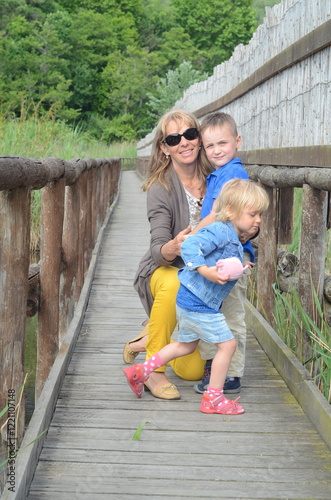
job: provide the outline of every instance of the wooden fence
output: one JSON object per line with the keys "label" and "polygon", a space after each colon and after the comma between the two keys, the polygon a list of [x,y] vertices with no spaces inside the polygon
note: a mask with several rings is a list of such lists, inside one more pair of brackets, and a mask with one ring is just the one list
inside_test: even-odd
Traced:
{"label": "wooden fence", "polygon": [[[58,353],[69,348],[63,341],[72,321],[99,232],[117,192],[121,166],[121,159],[77,159],[66,161],[56,158],[47,158],[40,160],[18,157],[0,156],[0,370],[0,411],[9,406],[0,419],[1,433],[0,452],[0,464],[7,452],[9,457],[17,450],[24,433],[24,404],[22,400],[22,387],[24,380],[24,355],[26,315],[33,315],[38,309],[38,342],[36,388],[36,397],[38,398]],[[41,190],[40,266],[30,265],[31,194],[33,190]]]}

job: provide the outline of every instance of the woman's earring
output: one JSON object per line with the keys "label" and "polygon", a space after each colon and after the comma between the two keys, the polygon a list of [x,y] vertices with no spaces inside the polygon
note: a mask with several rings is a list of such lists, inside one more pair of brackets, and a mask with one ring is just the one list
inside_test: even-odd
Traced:
{"label": "woman's earring", "polygon": [[170,159],[169,158],[169,155],[166,154],[165,157],[166,155],[166,160]]}

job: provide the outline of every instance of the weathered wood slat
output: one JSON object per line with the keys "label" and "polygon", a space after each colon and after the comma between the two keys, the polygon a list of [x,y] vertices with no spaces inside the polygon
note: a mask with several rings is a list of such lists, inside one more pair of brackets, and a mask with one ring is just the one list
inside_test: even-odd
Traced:
{"label": "weathered wood slat", "polygon": [[[160,500],[197,498],[254,499],[301,499],[330,500],[330,479],[331,457],[330,451],[297,402],[252,334],[248,335],[247,364],[241,397],[246,413],[239,416],[204,415],[199,410],[200,396],[192,390],[193,382],[180,380],[170,368],[168,377],[178,385],[183,399],[169,402],[155,399],[147,392],[138,400],[127,385],[123,373],[122,347],[138,331],[146,316],[131,284],[138,260],[144,253],[149,237],[144,205],[139,188],[140,183],[134,172],[124,172],[118,210],[115,210],[105,234],[89,302],[74,353],[62,387],[51,425],[27,500],[66,500],[75,497],[85,500],[112,498],[123,500],[142,499]],[[147,420],[139,441],[132,441],[133,433]]]}
{"label": "weathered wood slat", "polygon": [[[44,495],[43,499],[54,498],[58,495],[69,491],[73,494],[80,495],[84,492],[90,494],[88,498],[93,499],[95,493],[101,493],[123,499],[121,493],[125,486],[126,493],[136,499],[139,493],[144,499],[155,498],[156,491],[164,491],[166,495],[164,498],[173,498],[172,495],[178,495],[178,491],[182,491],[190,498],[217,498],[234,499],[250,497],[254,499],[272,499],[276,498],[297,499],[330,499],[329,493],[321,482],[305,483],[304,490],[299,491],[300,485],[296,483],[284,483],[280,485],[278,481],[271,483],[265,481],[264,476],[273,472],[260,470],[260,481],[229,481],[222,479],[222,474],[217,474],[213,481],[201,479],[184,479],[171,476],[165,479],[138,478],[127,480],[125,466],[120,478],[112,478],[112,476],[79,476],[79,484],[73,483],[71,476],[65,481],[66,477],[61,476],[61,483],[52,475],[45,476],[45,480],[48,484],[48,488]],[[50,485],[56,483],[56,488]],[[39,486],[37,479],[36,490]],[[173,474],[177,473],[174,468]]]}

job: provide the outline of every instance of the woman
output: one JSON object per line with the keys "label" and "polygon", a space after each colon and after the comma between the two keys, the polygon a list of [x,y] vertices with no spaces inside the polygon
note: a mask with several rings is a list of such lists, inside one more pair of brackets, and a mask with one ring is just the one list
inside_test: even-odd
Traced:
{"label": "woman", "polygon": [[[180,256],[180,245],[200,219],[200,211],[205,191],[205,179],[212,169],[202,150],[199,134],[199,125],[196,119],[191,113],[181,110],[175,110],[167,113],[161,118],[156,129],[149,167],[149,174],[143,185],[143,189],[147,192],[147,213],[150,224],[151,237],[149,249],[141,261],[134,282],[134,286],[149,317],[149,323],[140,335],[125,345],[123,356],[125,362],[132,363],[139,352],[146,351],[147,359],[169,343],[177,322],[175,304],[176,296],[179,285],[177,272],[184,264]],[[187,380],[198,380],[202,378],[204,364],[197,349],[193,354],[174,360],[171,365],[178,376]],[[153,373],[145,384],[154,396],[163,399],[179,399],[180,395],[176,387],[167,380],[164,366]]]}

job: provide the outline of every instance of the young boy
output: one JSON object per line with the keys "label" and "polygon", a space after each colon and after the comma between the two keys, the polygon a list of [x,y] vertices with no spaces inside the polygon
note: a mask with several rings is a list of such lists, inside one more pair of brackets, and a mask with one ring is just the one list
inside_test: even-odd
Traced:
{"label": "young boy", "polygon": [[215,222],[202,229],[185,240],[181,246],[181,255],[186,265],[178,271],[180,286],[177,296],[176,305],[179,328],[178,341],[167,345],[143,363],[127,367],[124,372],[131,388],[138,397],[142,396],[145,382],[153,371],[174,359],[193,353],[200,339],[217,347],[211,369],[210,382],[204,392],[200,406],[200,412],[233,415],[242,414],[245,410],[235,401],[226,399],[223,393],[223,387],[231,360],[236,348],[236,341],[224,318],[221,308],[223,302],[238,279],[237,269],[226,271],[219,271],[217,263],[221,259],[225,263],[233,260],[238,261],[242,273],[243,250],[240,238],[254,236],[260,224],[262,212],[267,208],[269,202],[267,194],[261,186],[248,180],[232,179],[224,185],[217,199],[215,207]]}
{"label": "young boy", "polygon": [[[241,159],[237,157],[237,151],[241,145],[241,138],[238,134],[236,123],[230,115],[222,112],[216,112],[206,116],[201,123],[200,133],[206,156],[215,169],[207,178],[207,191],[202,205],[201,216],[202,221],[197,227],[194,232],[215,220],[214,203],[223,185],[229,180],[235,178],[249,179],[248,175],[243,166]],[[232,359],[227,378],[224,387],[224,393],[239,393],[241,388],[241,378],[244,372],[246,340],[246,332],[244,303],[247,287],[247,274],[245,274],[237,283],[223,303],[222,310],[227,322],[237,341],[237,350]],[[204,374],[202,381],[194,386],[194,390],[199,393],[203,393],[209,382],[212,360],[215,351],[212,346],[201,341],[198,346],[202,359],[206,360]],[[254,252],[251,244],[249,240],[243,245],[244,253],[244,260],[248,262],[251,267],[254,263]]]}

